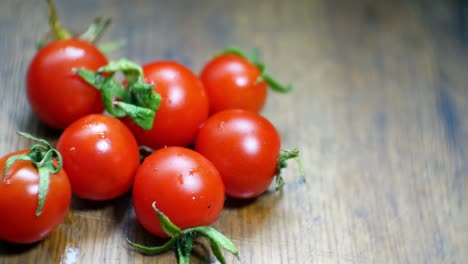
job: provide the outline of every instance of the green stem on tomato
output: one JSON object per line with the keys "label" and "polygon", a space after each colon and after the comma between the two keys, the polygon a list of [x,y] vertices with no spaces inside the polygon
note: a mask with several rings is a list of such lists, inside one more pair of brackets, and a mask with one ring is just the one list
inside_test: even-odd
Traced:
{"label": "green stem on tomato", "polygon": [[79,36],[80,39],[93,43],[96,43],[102,36],[105,31],[110,25],[112,20],[110,18],[104,19],[99,17],[94,19],[92,24],[90,25],[86,31]]}
{"label": "green stem on tomato", "polygon": [[[49,15],[49,25],[51,34],[44,36],[37,44],[37,48],[40,49],[48,43],[54,40],[67,39],[75,37],[88,42],[95,44],[99,41],[103,34],[110,25],[112,20],[109,18],[95,18],[89,27],[83,33],[79,35],[73,34],[68,30],[62,26],[58,17],[55,4],[53,0],[47,0],[48,11]],[[113,41],[105,43],[99,45],[99,49],[104,53],[107,54],[119,48],[124,45],[124,41]]]}
{"label": "green stem on tomato", "polygon": [[99,50],[105,54],[108,54],[120,48],[125,45],[125,41],[121,40],[117,41],[112,41],[98,44],[98,46]]}
{"label": "green stem on tomato", "polygon": [[159,222],[163,230],[170,238],[166,243],[161,246],[149,247],[132,242],[127,239],[128,243],[134,248],[146,254],[159,254],[174,248],[174,246],[178,259],[178,263],[189,263],[189,260],[192,249],[194,239],[198,237],[203,237],[207,239],[214,255],[220,263],[225,264],[226,262],[221,250],[224,249],[231,253],[239,259],[238,251],[234,244],[225,236],[213,228],[208,226],[198,226],[182,230],[172,223],[168,217],[156,207],[156,202],[153,202],[152,206],[158,217]]}
{"label": "green stem on tomato", "polygon": [[6,162],[2,172],[2,181],[7,182],[8,169],[16,162],[22,160],[32,162],[35,167],[37,168],[39,177],[38,204],[35,214],[37,216],[41,215],[45,200],[48,192],[50,180],[50,175],[58,173],[62,168],[63,164],[61,154],[55,149],[45,140],[37,138],[29,134],[17,131],[17,133],[21,136],[39,143],[32,146],[28,153],[16,155],[9,157]]}
{"label": "green stem on tomato", "polygon": [[64,39],[71,38],[72,34],[67,30],[63,27],[62,27],[58,18],[55,5],[53,0],[47,0],[48,9],[49,15],[49,25],[51,30],[53,34],[56,39]]}
{"label": "green stem on tomato", "polygon": [[[84,80],[97,89],[101,91],[101,97],[107,111],[115,117],[120,118],[128,116],[138,125],[144,129],[148,130],[152,128],[155,116],[162,99],[161,96],[153,91],[154,85],[145,84],[142,68],[137,64],[126,59],[119,60],[110,62],[108,65],[102,67],[95,72],[82,69],[77,69],[77,74]],[[118,72],[122,72],[126,80],[126,87],[120,82],[114,79],[114,75]]]}
{"label": "green stem on tomato", "polygon": [[287,165],[286,161],[290,159],[295,159],[298,165],[301,176],[305,182],[304,171],[302,164],[302,163],[299,157],[299,151],[298,149],[294,149],[292,150],[281,150],[278,158],[277,167],[277,172],[275,178],[275,190],[277,191],[281,189],[284,185],[285,183],[283,178],[281,174],[282,170],[287,167]]}
{"label": "green stem on tomato", "polygon": [[236,47],[229,47],[219,52],[215,53],[215,56],[218,56],[222,54],[232,54],[243,58],[249,61],[253,64],[259,69],[261,73],[257,80],[257,82],[265,81],[267,84],[273,91],[281,93],[287,93],[291,91],[293,87],[289,84],[290,85],[283,85],[278,81],[271,75],[266,72],[266,65],[258,59],[258,50],[255,49],[252,53],[252,56],[248,56],[240,49]]}

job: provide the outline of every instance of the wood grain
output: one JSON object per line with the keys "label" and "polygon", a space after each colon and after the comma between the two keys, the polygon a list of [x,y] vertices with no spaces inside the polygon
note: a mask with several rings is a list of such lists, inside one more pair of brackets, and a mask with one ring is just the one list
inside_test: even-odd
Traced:
{"label": "wood grain", "polygon": [[[182,1],[64,0],[57,3],[59,12],[66,26],[76,29],[84,28],[97,15],[113,17],[113,24],[105,39],[126,39],[124,48],[112,54],[111,58],[126,57],[141,63],[163,59],[178,60],[197,72],[214,51],[234,44],[246,49],[258,48],[270,71],[280,79],[294,84],[294,92],[284,96],[270,94],[267,105],[262,113],[272,121],[280,131],[285,148],[300,147],[308,183],[302,184],[295,164],[291,163],[286,172],[287,185],[283,193],[270,192],[249,203],[229,203],[214,226],[232,239],[239,249],[242,263],[468,263],[468,171],[467,167],[468,127],[468,8],[465,1],[382,1],[328,1],[324,0],[260,1]],[[47,239],[34,245],[22,246],[0,243],[0,263],[176,263],[172,252],[155,257],[140,255],[126,246],[125,238],[148,244],[159,242],[144,231],[136,221],[131,207],[130,196],[126,196],[111,202],[95,204],[75,199],[65,223]],[[0,153],[5,154],[14,150],[29,147],[30,143],[16,136],[15,130],[27,131],[55,143],[59,133],[40,124],[30,110],[25,97],[24,78],[28,64],[35,52],[35,43],[48,28],[44,1],[0,1],[0,97],[2,101],[0,116]],[[202,258],[193,258],[194,263],[206,263]],[[226,255],[229,263],[238,263],[233,257]]]}

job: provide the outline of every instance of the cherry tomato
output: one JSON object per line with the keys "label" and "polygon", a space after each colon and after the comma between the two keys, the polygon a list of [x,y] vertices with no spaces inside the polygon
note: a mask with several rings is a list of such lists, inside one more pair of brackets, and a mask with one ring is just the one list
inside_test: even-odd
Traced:
{"label": "cherry tomato", "polygon": [[[71,202],[71,187],[67,175],[63,169],[57,173],[50,175],[50,182],[48,192],[47,192],[41,214],[36,217],[36,210],[38,206],[39,175],[37,169],[31,161],[17,160],[8,168],[4,182],[0,180],[0,240],[3,240],[15,243],[31,243],[39,241],[45,238],[63,222]],[[26,154],[29,150],[25,150],[8,154],[0,159],[0,173],[4,169],[7,159],[12,156],[22,154]]]}
{"label": "cherry tomato", "polygon": [[224,110],[210,117],[200,129],[195,144],[195,150],[202,154],[212,162],[220,173],[225,185],[227,195],[236,198],[251,198],[259,195],[265,191],[271,183],[277,171],[278,159],[280,152],[280,137],[274,126],[266,119],[257,113],[243,110]]}
{"label": "cherry tomato", "polygon": [[186,67],[176,62],[166,61],[161,61],[148,64],[143,66],[143,70],[146,82],[155,85],[153,90],[161,95],[162,100],[154,120],[153,126],[151,130],[146,130],[138,126],[127,118],[125,122],[131,129],[140,144],[156,149],[165,146],[186,146],[193,143],[199,126],[208,118],[209,110],[208,99],[201,81]]}
{"label": "cherry tomato", "polygon": [[139,165],[139,152],[138,145],[132,133],[121,121],[110,116],[99,114],[89,115],[77,120],[64,130],[57,143],[57,148],[62,155],[64,169],[66,170],[71,183],[72,190],[74,194],[83,199],[94,200],[109,200],[117,197],[123,194],[129,190],[133,181],[136,170]]}
{"label": "cherry tomato", "polygon": [[160,227],[157,215],[152,206],[154,201],[160,211],[164,213],[175,225],[182,229],[190,227],[212,224],[218,217],[224,205],[224,185],[217,170],[205,157],[190,149],[179,147],[170,147],[160,149],[147,156],[136,173],[133,189],[133,205],[137,218],[146,230],[157,236],[168,237]]}
{"label": "cherry tomato", "polygon": [[90,43],[76,39],[65,39],[51,42],[37,52],[30,65],[26,75],[27,97],[33,111],[41,121],[51,127],[58,129],[63,129],[79,118],[89,114],[103,112],[104,106],[101,100],[100,92],[84,81],[75,73],[75,69],[82,68],[90,70],[95,70],[107,64],[107,59],[97,48]]}
{"label": "cherry tomato", "polygon": [[260,69],[247,59],[238,55],[226,53],[218,56],[214,58],[205,65],[201,72],[200,78],[206,90],[209,99],[210,107],[210,113],[215,113],[227,109],[237,108],[257,112],[261,110],[265,102],[267,94],[267,90],[268,84],[264,81],[259,79],[261,75]]}

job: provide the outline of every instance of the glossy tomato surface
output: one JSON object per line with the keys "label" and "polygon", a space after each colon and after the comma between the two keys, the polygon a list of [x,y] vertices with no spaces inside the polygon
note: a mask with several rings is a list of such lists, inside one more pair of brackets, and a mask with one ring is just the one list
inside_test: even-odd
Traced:
{"label": "glossy tomato surface", "polygon": [[[13,163],[9,168],[6,174],[6,181],[0,181],[0,240],[16,243],[31,243],[39,241],[46,237],[62,223],[68,211],[71,200],[71,187],[65,171],[62,169],[58,173],[50,175],[50,183],[48,192],[45,199],[41,214],[36,217],[36,210],[38,205],[39,176],[35,165],[28,161],[19,160]],[[6,162],[9,157],[18,154],[26,154],[28,150],[11,153],[0,159],[0,171],[3,171]]]}
{"label": "glossy tomato surface", "polygon": [[64,168],[69,177],[74,194],[83,199],[94,200],[109,200],[117,197],[123,194],[129,190],[132,184],[136,170],[139,165],[139,152],[138,145],[131,131],[119,120],[113,117],[101,114],[92,114],[84,117],[76,121],[64,130],[57,143],[57,148],[62,155],[63,159]]}
{"label": "glossy tomato surface", "polygon": [[75,73],[75,69],[81,68],[94,71],[107,64],[107,59],[95,46],[87,42],[76,39],[66,39],[52,42],[39,50],[31,62],[28,69],[26,78],[27,96],[30,105],[33,111],[40,120],[49,126],[58,129],[63,129],[77,119],[91,113],[99,113],[104,110],[104,106],[101,100],[100,92],[84,81]]}
{"label": "glossy tomato surface", "polygon": [[225,110],[211,116],[201,128],[197,137],[195,144],[195,150],[202,154],[212,162],[220,173],[225,185],[227,195],[236,198],[250,198],[258,196],[268,188],[276,174],[278,157],[280,152],[280,138],[278,133],[274,126],[266,119],[257,113],[243,110]]}
{"label": "glossy tomato surface", "polygon": [[154,91],[160,94],[162,98],[160,106],[156,113],[153,126],[151,130],[146,130],[136,125],[127,118],[124,123],[128,124],[140,144],[156,149],[166,146],[186,146],[193,143],[198,127],[207,119],[209,111],[208,99],[201,81],[186,67],[176,62],[166,61],[161,61],[144,65],[143,69],[146,82],[155,85]]}
{"label": "glossy tomato surface", "polygon": [[256,66],[246,59],[240,56],[232,54],[223,54],[214,58],[205,65],[201,72],[200,78],[205,87],[209,99],[210,107],[210,113],[214,113],[228,109],[242,109],[256,112],[260,111],[265,103],[267,92],[267,82],[258,80],[262,73]]}
{"label": "glossy tomato surface", "polygon": [[132,193],[134,210],[139,221],[145,229],[156,236],[167,237],[160,227],[156,213],[151,206],[156,201],[156,206],[177,226],[182,229],[196,226],[212,224],[218,217],[224,205],[224,185],[217,170],[205,157],[190,149],[179,147],[168,147],[155,151],[144,160],[136,175]]}

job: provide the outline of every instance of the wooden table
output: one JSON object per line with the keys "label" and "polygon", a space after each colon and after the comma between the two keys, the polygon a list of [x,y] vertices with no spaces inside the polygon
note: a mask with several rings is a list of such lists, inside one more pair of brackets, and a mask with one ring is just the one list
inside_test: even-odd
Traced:
{"label": "wooden table", "polygon": [[[261,56],[278,78],[294,85],[294,91],[286,96],[271,93],[262,114],[269,118],[279,130],[285,148],[300,147],[308,183],[301,184],[296,164],[291,163],[285,173],[287,185],[282,193],[269,192],[251,203],[228,205],[214,226],[232,239],[239,249],[242,263],[468,263],[468,155],[468,59],[467,6],[465,1],[338,1],[316,0],[274,1],[263,0],[217,1],[182,1],[66,0],[57,2],[59,14],[66,26],[81,30],[96,16],[113,17],[113,25],[104,40],[126,40],[126,46],[109,56],[114,59],[124,57],[143,63],[164,59],[177,60],[197,72],[215,50],[234,44],[248,50],[258,47]],[[74,199],[66,220],[50,237],[37,244],[26,246],[0,245],[0,263],[176,263],[172,252],[154,257],[140,255],[126,245],[126,238],[148,244],[156,242],[136,223],[129,195],[107,203],[92,203]],[[41,125],[31,112],[25,97],[25,72],[35,51],[35,43],[48,28],[45,1],[21,1],[8,0],[0,2],[0,94],[2,110],[0,114],[0,154],[28,147],[32,144],[14,134],[16,130],[26,131],[55,143],[59,133]],[[234,258],[226,253],[228,263],[238,263]]]}

